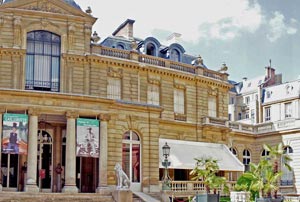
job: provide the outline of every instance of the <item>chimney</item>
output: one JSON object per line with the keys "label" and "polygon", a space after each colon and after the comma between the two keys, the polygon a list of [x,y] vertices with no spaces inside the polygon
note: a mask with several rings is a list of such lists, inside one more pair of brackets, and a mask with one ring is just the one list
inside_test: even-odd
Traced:
{"label": "chimney", "polygon": [[112,34],[114,36],[123,37],[129,39],[133,39],[133,25],[135,21],[135,20],[128,19],[120,25]]}
{"label": "chimney", "polygon": [[267,86],[274,85],[276,83],[275,70],[275,69],[269,66],[267,67],[265,67],[266,72],[265,75],[267,81],[268,79]]}
{"label": "chimney", "polygon": [[243,82],[247,81],[247,77],[244,77],[242,78]]}
{"label": "chimney", "polygon": [[169,44],[169,45],[173,43],[180,43],[181,41],[181,34],[179,33],[173,32],[175,33],[173,33],[166,38],[167,44]]}

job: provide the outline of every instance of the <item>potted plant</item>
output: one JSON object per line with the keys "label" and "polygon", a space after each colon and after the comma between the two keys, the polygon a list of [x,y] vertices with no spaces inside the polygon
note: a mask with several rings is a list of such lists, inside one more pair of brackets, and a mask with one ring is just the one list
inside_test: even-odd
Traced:
{"label": "potted plant", "polygon": [[[217,195],[217,189],[221,187],[221,189],[222,187],[224,192],[228,191],[229,189],[226,183],[226,178],[217,176],[218,170],[219,172],[219,167],[217,163],[217,160],[210,158],[195,158],[196,162],[195,168],[190,172],[190,175],[193,175],[192,180],[202,181],[205,187],[206,193],[207,194],[198,194],[196,197],[196,202],[219,202],[220,198],[218,193]],[[212,189],[213,190],[213,194],[211,194]]]}

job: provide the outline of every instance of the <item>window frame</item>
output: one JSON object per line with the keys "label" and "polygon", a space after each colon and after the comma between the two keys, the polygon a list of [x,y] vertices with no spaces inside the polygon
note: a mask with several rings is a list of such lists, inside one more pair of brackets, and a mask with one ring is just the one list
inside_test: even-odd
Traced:
{"label": "window frame", "polygon": [[35,90],[56,92],[60,92],[60,82],[61,60],[61,55],[62,43],[61,36],[49,31],[45,30],[35,30],[26,33],[26,52],[25,75],[25,90]]}

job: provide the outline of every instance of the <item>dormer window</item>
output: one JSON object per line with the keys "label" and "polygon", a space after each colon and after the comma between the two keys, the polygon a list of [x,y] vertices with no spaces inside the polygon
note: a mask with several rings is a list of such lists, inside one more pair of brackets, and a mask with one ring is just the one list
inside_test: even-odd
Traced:
{"label": "dormer window", "polygon": [[147,55],[156,56],[156,48],[154,44],[150,43],[148,43],[146,47],[146,53]]}
{"label": "dormer window", "polygon": [[178,50],[174,49],[172,49],[170,53],[170,60],[178,62],[180,62],[180,54]]}

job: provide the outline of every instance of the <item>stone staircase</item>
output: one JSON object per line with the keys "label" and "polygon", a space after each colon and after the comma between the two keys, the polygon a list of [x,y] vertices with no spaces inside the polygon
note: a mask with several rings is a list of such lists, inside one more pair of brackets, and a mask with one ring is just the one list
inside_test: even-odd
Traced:
{"label": "stone staircase", "polygon": [[86,194],[80,193],[73,194],[55,193],[34,193],[14,192],[0,192],[0,202],[56,202],[60,201],[65,202],[114,202],[112,195],[101,195],[93,193]]}

